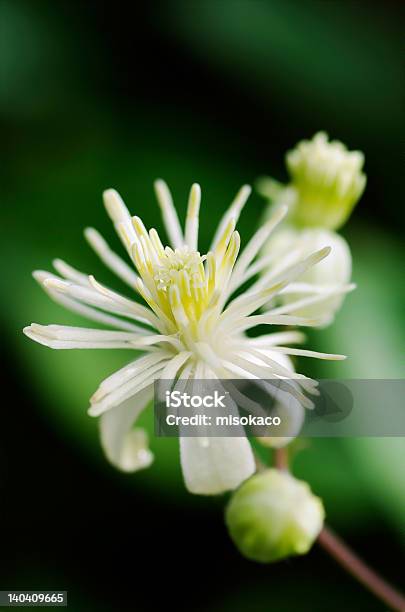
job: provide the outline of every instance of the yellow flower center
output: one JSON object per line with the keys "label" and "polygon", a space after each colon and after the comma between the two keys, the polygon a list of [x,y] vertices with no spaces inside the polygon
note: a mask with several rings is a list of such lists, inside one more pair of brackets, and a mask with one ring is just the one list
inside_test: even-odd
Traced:
{"label": "yellow flower center", "polygon": [[191,289],[204,287],[205,281],[205,273],[203,265],[206,256],[201,256],[199,252],[191,250],[186,246],[181,248],[177,248],[173,251],[169,246],[165,248],[159,259],[159,263],[154,266],[155,272],[154,279],[159,290],[167,291],[172,284],[179,286],[183,283]]}

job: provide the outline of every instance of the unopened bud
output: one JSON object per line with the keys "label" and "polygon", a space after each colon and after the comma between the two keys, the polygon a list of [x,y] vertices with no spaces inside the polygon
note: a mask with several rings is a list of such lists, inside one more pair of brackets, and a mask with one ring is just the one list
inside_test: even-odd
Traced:
{"label": "unopened bud", "polygon": [[291,179],[291,185],[295,191],[295,199],[291,213],[291,219],[297,225],[303,227],[322,227],[330,229],[336,229],[342,226],[349,216],[353,208],[363,193],[366,182],[366,177],[362,170],[364,162],[364,155],[359,151],[349,151],[344,144],[338,141],[328,141],[327,133],[319,132],[310,140],[303,140],[291,151],[286,154],[286,163]]}
{"label": "unopened bud", "polygon": [[[304,283],[313,288],[313,297],[319,296],[319,301],[300,308],[293,312],[298,316],[311,317],[319,317],[325,319],[325,325],[333,321],[334,315],[342,304],[351,279],[352,261],[350,249],[344,238],[335,232],[319,228],[297,229],[290,227],[280,229],[266,244],[263,253],[272,253],[272,266],[276,267],[295,252],[297,261],[326,246],[331,246],[331,251],[328,256],[309,269],[297,279],[297,283]],[[310,296],[311,290],[306,293],[300,293],[284,292],[279,295],[279,301],[284,305]]]}
{"label": "unopened bud", "polygon": [[226,511],[226,523],[233,541],[242,554],[250,559],[265,563],[276,561],[294,555],[307,553],[322,529],[325,514],[322,501],[312,493],[307,483],[296,479],[287,473],[272,468],[254,476],[243,484],[233,495]]}

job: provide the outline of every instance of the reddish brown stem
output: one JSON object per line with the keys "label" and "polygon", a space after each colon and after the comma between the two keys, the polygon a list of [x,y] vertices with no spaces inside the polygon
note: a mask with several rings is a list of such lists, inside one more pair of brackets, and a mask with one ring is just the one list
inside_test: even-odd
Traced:
{"label": "reddish brown stem", "polygon": [[405,611],[405,596],[394,588],[382,578],[361,559],[346,543],[329,528],[325,526],[318,538],[319,543],[334,559],[367,588],[393,610],[403,612]]}
{"label": "reddish brown stem", "polygon": [[289,466],[288,450],[285,448],[279,448],[274,451],[274,455],[275,465],[279,470],[288,470]]}
{"label": "reddish brown stem", "polygon": [[[392,609],[397,612],[405,612],[405,595],[398,591],[382,578],[359,557],[343,540],[332,531],[329,527],[325,526],[319,535],[318,542],[341,566],[377,597]],[[284,470],[288,470],[288,453],[286,449],[277,449],[275,452],[275,466],[279,469]]]}

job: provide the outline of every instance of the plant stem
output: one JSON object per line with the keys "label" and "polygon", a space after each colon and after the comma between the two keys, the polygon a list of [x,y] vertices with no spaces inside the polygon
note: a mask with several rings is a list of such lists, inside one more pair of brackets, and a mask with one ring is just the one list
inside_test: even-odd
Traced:
{"label": "plant stem", "polygon": [[393,610],[401,612],[405,612],[405,596],[394,588],[381,577],[360,558],[346,543],[329,528],[325,526],[319,535],[318,542],[342,567]]}
{"label": "plant stem", "polygon": [[287,448],[283,447],[284,448],[275,449],[274,454],[275,465],[279,470],[283,470],[285,471],[289,469],[289,461],[288,452]]}
{"label": "plant stem", "polygon": [[[328,527],[325,525],[318,538],[318,542],[326,552],[330,555],[348,572],[377,597],[392,609],[397,612],[405,612],[405,595],[398,591],[387,582],[372,569],[338,536]],[[288,470],[288,451],[284,448],[275,450],[275,464],[278,469],[284,470]]]}

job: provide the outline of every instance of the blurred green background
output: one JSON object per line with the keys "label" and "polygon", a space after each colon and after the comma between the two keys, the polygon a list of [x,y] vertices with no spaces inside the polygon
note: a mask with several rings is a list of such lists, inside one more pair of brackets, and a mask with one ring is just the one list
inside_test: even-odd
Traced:
{"label": "blurred green background", "polygon": [[[404,323],[402,134],[404,85],[400,55],[400,11],[398,3],[273,0],[168,1],[136,4],[89,2],[3,0],[1,8],[0,105],[3,145],[0,252],[4,366],[0,460],[1,589],[68,589],[71,610],[151,609],[161,594],[166,604],[192,610],[340,610],[348,602],[360,611],[384,609],[316,549],[307,557],[271,566],[258,566],[241,558],[231,545],[222,522],[223,499],[194,498],[185,491],[180,472],[176,439],[152,439],[156,459],[151,469],[133,476],[117,474],[103,459],[98,440],[97,423],[86,415],[88,399],[102,378],[134,356],[123,351],[52,351],[28,341],[20,331],[29,322],[83,324],[81,320],[50,301],[30,276],[33,269],[49,269],[56,256],[122,290],[85,243],[81,229],[92,224],[117,248],[121,248],[100,202],[103,188],[117,187],[133,214],[162,229],[151,185],[158,176],[168,181],[180,210],[184,215],[189,187],[194,180],[202,184],[201,244],[207,246],[214,226],[240,185],[266,173],[286,181],[283,156],[287,148],[321,129],[366,154],[367,189],[343,233],[352,246],[356,291],[348,297],[332,328],[310,333],[311,348],[348,354],[345,363],[301,363],[312,376],[350,378],[403,378]],[[401,584],[405,538],[405,439],[314,440],[296,458],[294,469],[324,500],[329,521],[385,574]],[[254,194],[239,224],[242,238],[252,234],[266,203]],[[195,580],[196,601],[186,600],[184,582]],[[156,580],[156,591],[145,580]]]}

